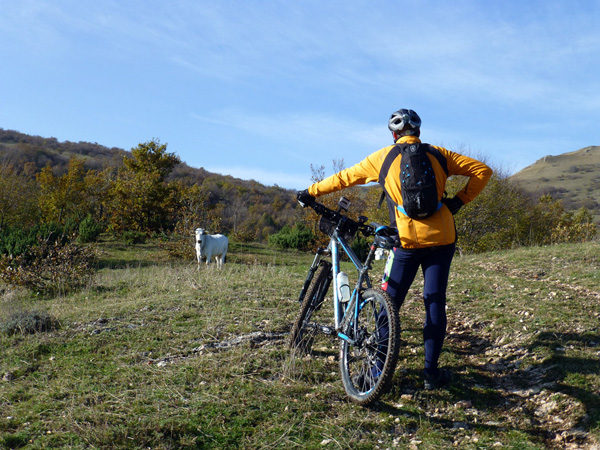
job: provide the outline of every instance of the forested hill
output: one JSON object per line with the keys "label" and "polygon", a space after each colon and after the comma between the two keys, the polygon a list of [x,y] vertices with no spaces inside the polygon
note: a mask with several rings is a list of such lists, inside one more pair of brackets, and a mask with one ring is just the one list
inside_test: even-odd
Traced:
{"label": "forested hill", "polygon": [[[229,235],[240,241],[265,241],[286,226],[301,223],[312,223],[314,217],[305,217],[295,198],[294,191],[213,173],[181,163],[175,152],[155,140],[141,143],[130,151],[89,143],[58,142],[56,138],[44,138],[0,129],[0,226],[33,226],[52,222],[65,223],[70,220],[80,223],[87,217],[114,233],[137,232],[147,235],[161,232],[187,237],[197,227]],[[538,197],[526,188],[518,188],[515,183],[527,170],[510,178],[499,176],[493,177],[484,191],[455,217],[463,251],[482,251],[512,247],[516,245],[535,245],[560,242],[576,242],[593,238],[598,231],[588,211],[600,201],[592,196],[597,190],[598,147],[591,147],[562,157],[545,158],[551,165],[532,175],[535,183],[543,182],[566,189],[561,200],[548,196]],[[344,193],[353,203],[353,210],[382,223],[387,223],[387,209],[378,206],[380,188],[357,187]],[[576,199],[578,194],[588,209],[575,212],[564,200]],[[463,188],[464,180],[452,177],[447,186],[449,194]],[[338,201],[332,197],[321,200],[332,206]]]}
{"label": "forested hill", "polygon": [[[293,212],[296,206],[294,191],[275,186],[266,186],[254,180],[245,180],[209,172],[201,168],[193,168],[184,163],[176,165],[169,177],[169,181],[180,181],[189,186],[197,185],[207,201],[206,205],[222,218],[222,226],[229,231],[252,230],[253,238],[261,239],[284,225],[293,223]],[[109,148],[96,143],[60,141],[53,137],[48,138],[28,135],[12,130],[0,129],[0,164],[11,166],[20,172],[26,170],[30,173],[39,173],[45,166],[50,165],[57,176],[67,172],[69,160],[73,157],[83,159],[85,170],[119,169],[123,164],[123,156],[130,156],[132,152],[117,148]],[[175,154],[177,149],[167,149]]]}
{"label": "forested hill", "polygon": [[85,169],[101,170],[108,167],[119,167],[122,163],[123,156],[129,153],[119,148],[110,148],[94,143],[80,142],[76,143],[68,141],[60,142],[54,137],[47,138],[38,136],[33,136],[10,130],[0,129],[0,157],[3,164],[9,163],[18,168],[22,168],[28,163],[34,163],[36,173],[49,164],[59,173],[66,172],[69,159],[73,156],[77,156],[85,160]]}
{"label": "forested hill", "polygon": [[[102,170],[106,168],[117,168],[123,165],[123,157],[132,155],[130,151],[115,147],[109,148],[98,143],[59,141],[53,137],[49,138],[29,135],[12,130],[5,130],[0,127],[0,161],[4,164],[8,163],[17,168],[22,168],[28,163],[33,163],[36,173],[49,164],[53,167],[54,172],[58,174],[66,172],[69,160],[74,156],[84,160],[84,167],[88,170]],[[209,172],[202,168],[193,168],[182,162],[176,166],[170,179],[186,179],[201,183],[207,177],[220,179],[224,182],[237,184],[254,189],[263,189],[272,193],[272,188],[263,185],[253,180],[249,181]],[[291,195],[292,191],[280,188],[275,189]]]}

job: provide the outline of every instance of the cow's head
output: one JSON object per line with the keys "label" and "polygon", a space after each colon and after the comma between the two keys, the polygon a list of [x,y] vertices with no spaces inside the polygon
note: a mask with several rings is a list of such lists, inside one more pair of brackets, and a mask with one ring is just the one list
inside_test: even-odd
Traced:
{"label": "cow's head", "polygon": [[197,228],[195,231],[196,237],[196,241],[199,245],[200,244],[202,243],[202,237],[205,233],[205,230],[201,228]]}

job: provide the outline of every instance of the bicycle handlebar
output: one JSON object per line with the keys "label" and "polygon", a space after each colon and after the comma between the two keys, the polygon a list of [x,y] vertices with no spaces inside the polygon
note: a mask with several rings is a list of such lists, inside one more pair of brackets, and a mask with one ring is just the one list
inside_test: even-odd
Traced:
{"label": "bicycle handlebar", "polygon": [[366,223],[367,218],[364,216],[364,221],[360,220],[357,222],[342,214],[338,211],[333,210],[320,203],[314,201],[306,205],[310,207],[319,215],[324,217],[329,220],[339,224],[341,220],[349,221],[353,224],[356,224],[358,230],[362,232],[366,236],[376,235],[386,237],[398,237],[398,230],[395,228],[383,225],[376,222]]}

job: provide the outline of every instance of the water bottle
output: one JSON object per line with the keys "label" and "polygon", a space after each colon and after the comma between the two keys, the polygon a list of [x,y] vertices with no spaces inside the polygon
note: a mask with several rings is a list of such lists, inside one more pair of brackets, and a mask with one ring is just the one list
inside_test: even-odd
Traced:
{"label": "water bottle", "polygon": [[350,300],[351,294],[348,277],[345,272],[339,272],[337,275],[337,282],[338,288],[339,300],[344,303],[348,302]]}

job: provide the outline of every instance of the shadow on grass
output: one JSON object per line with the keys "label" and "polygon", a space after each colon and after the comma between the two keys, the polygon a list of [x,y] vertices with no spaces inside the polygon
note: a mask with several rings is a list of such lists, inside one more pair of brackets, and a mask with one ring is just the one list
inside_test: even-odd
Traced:
{"label": "shadow on grass", "polygon": [[[451,334],[446,350],[456,354],[464,361],[464,355],[472,355],[481,362],[449,367],[455,374],[450,388],[424,392],[421,370],[399,368],[390,396],[396,399],[408,394],[409,402],[416,402],[418,409],[387,404],[385,399],[372,408],[394,415],[407,417],[408,424],[426,421],[447,429],[461,428],[498,433],[518,432],[530,437],[533,442],[562,446],[568,443],[586,444],[594,441],[589,432],[596,433],[600,424],[600,406],[599,385],[589,377],[600,373],[600,362],[596,356],[600,340],[600,334],[555,333],[541,332],[525,350],[527,358],[536,355],[551,355],[541,360],[526,366],[523,361],[505,354],[506,360],[501,359],[492,363],[487,350],[494,347],[492,343],[474,333]],[[581,357],[565,354],[566,348]]]}
{"label": "shadow on grass", "polygon": [[[533,385],[540,383],[553,392],[565,394],[578,400],[586,408],[586,414],[577,422],[576,427],[587,431],[600,427],[600,386],[595,386],[590,389],[587,375],[600,375],[600,360],[592,354],[597,354],[600,347],[600,334],[584,333],[586,334],[542,332],[530,346],[531,351],[543,347],[552,354],[539,365],[541,370],[539,379],[533,378]],[[566,356],[566,347],[587,351],[588,356],[582,357]]]}
{"label": "shadow on grass", "polygon": [[111,258],[112,259],[102,259],[97,262],[96,266],[98,270],[107,269],[116,269],[139,268],[145,268],[159,266],[164,266],[164,263],[160,262],[144,260],[139,260]]}

